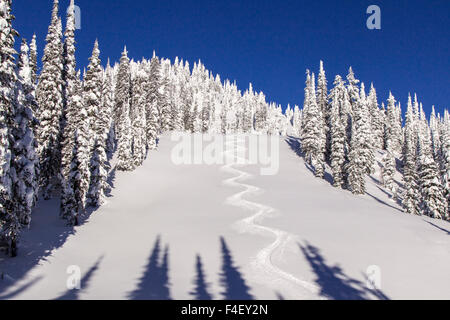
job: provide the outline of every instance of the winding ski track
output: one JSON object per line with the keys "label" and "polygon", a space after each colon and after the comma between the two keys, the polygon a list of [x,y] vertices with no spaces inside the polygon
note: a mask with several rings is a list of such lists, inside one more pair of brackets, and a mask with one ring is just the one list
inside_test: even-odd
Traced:
{"label": "winding ski track", "polygon": [[238,137],[237,138],[226,142],[226,149],[224,153],[228,157],[225,165],[221,167],[222,171],[235,175],[234,177],[224,180],[224,184],[230,187],[244,189],[234,194],[226,199],[227,204],[254,212],[252,215],[236,222],[235,226],[240,232],[263,236],[274,239],[271,244],[261,249],[252,260],[250,264],[252,271],[251,275],[257,282],[268,286],[273,290],[281,293],[292,299],[313,299],[319,297],[319,288],[315,285],[277,267],[274,262],[276,253],[282,255],[284,251],[292,241],[298,240],[296,236],[285,231],[277,229],[261,224],[264,219],[279,215],[276,209],[263,204],[245,199],[245,196],[260,193],[262,190],[258,187],[248,184],[242,182],[252,177],[252,175],[237,168],[245,164],[245,159],[239,156],[240,152],[245,151],[245,139]]}

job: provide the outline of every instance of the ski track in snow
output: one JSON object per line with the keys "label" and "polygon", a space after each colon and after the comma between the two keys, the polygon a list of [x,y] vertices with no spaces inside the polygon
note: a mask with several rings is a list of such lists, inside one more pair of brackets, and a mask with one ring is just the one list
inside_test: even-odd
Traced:
{"label": "ski track in snow", "polygon": [[224,181],[224,184],[231,187],[245,189],[225,199],[227,204],[255,212],[254,214],[241,220],[237,221],[235,225],[239,232],[261,235],[265,237],[270,237],[275,239],[271,244],[259,251],[249,264],[252,270],[251,274],[256,282],[268,286],[273,290],[280,293],[288,298],[295,299],[317,299],[320,295],[320,290],[316,285],[295,276],[277,267],[274,262],[276,253],[281,255],[292,241],[298,241],[297,237],[287,232],[273,228],[260,224],[263,219],[277,216],[279,212],[273,208],[261,203],[250,201],[243,198],[247,195],[257,194],[263,191],[258,187],[241,182],[248,179],[253,175],[235,168],[246,160],[238,155],[245,149],[245,140],[238,137],[236,140],[226,142],[226,147],[225,154],[233,157],[231,161],[227,161],[221,170],[228,173],[237,175]]}

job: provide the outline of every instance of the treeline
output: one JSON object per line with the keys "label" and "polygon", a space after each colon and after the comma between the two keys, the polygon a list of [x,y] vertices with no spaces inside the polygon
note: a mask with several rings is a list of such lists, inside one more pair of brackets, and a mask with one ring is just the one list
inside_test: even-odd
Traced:
{"label": "treeline", "polygon": [[251,86],[243,93],[229,80],[222,82],[219,76],[215,76],[199,62],[194,64],[192,70],[188,62],[177,58],[174,62],[153,55],[152,59],[136,62],[129,59],[126,47],[118,64],[102,67],[99,44],[96,40],[87,69],[81,74],[76,65],[74,0],[70,2],[64,33],[59,12],[59,0],[54,0],[52,13],[42,60],[42,70],[38,74],[36,39],[35,35],[29,46],[24,38],[18,58],[14,49],[15,39],[19,34],[11,27],[14,17],[11,12],[12,0],[0,0],[0,63],[0,242],[7,243],[13,256],[21,230],[30,226],[32,211],[40,194],[46,199],[61,197],[60,215],[70,225],[78,225],[80,215],[89,207],[97,207],[103,204],[109,188],[107,179],[112,155],[117,154],[117,170],[130,171],[141,165],[150,150],[155,149],[160,135],[169,131],[207,132],[223,134],[241,132],[286,133],[289,124],[280,105],[266,103],[264,94],[255,92]]}
{"label": "treeline", "polygon": [[[375,88],[371,87],[368,96],[350,68],[346,81],[336,75],[333,88],[329,91],[322,62],[316,83],[315,75],[308,72],[303,109],[288,106],[284,114],[280,105],[267,102],[263,92],[256,93],[251,84],[243,93],[236,84],[212,74],[200,61],[191,67],[188,62],[177,58],[173,61],[155,56],[139,61],[130,60],[125,47],[119,63],[102,67],[99,43],[95,42],[87,69],[81,74],[76,65],[74,1],[70,2],[64,34],[58,0],[54,0],[52,13],[42,60],[42,70],[38,72],[36,37],[29,44],[23,39],[19,54],[14,50],[15,40],[19,35],[12,27],[11,0],[0,0],[0,143],[0,242],[7,243],[13,256],[21,230],[30,226],[31,213],[40,194],[45,199],[61,197],[60,215],[70,225],[77,225],[81,214],[89,207],[101,207],[110,188],[107,180],[113,154],[117,157],[116,169],[128,172],[141,165],[151,150],[156,149],[159,135],[172,131],[225,134],[242,133],[255,133],[299,136],[305,158],[318,177],[323,177],[326,164],[330,164],[335,186],[347,188],[357,195],[365,193],[365,177],[374,171],[376,150],[385,149],[383,164],[383,183],[403,204],[407,213],[428,215],[438,218],[448,218],[450,162],[449,115],[446,110],[443,118],[433,112],[428,122],[418,100],[409,98],[404,125],[400,106],[390,94],[386,107],[378,104]],[[394,180],[396,157],[401,159],[400,166],[404,179],[404,190],[400,193]]]}
{"label": "treeline", "polygon": [[[325,72],[321,61],[317,82],[314,73],[307,72],[304,106],[302,111],[294,110],[293,120],[301,138],[302,151],[308,164],[313,168],[316,176],[323,178],[326,163],[330,166],[335,187],[348,189],[355,194],[364,194],[366,177],[375,172],[375,153],[379,150],[384,150],[384,156],[382,160],[382,184],[393,194],[393,198],[402,204],[407,213],[420,215],[424,214],[434,218],[449,219],[450,189],[450,116],[446,109],[443,117],[435,112],[434,105],[429,122],[416,95],[408,97],[406,115],[404,120],[400,104],[390,92],[386,107],[384,103],[379,105],[375,88],[371,85],[368,95],[363,82],[359,84],[351,67],[345,81],[339,74],[335,77],[332,90],[328,90]],[[402,188],[393,180],[398,168],[403,176]]]}

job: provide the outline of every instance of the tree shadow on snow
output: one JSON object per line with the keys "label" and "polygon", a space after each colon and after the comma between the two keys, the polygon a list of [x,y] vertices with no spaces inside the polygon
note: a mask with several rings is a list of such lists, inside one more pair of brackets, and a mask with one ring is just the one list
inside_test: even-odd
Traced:
{"label": "tree shadow on snow", "polygon": [[160,237],[158,236],[153,247],[143,274],[139,280],[137,288],[128,295],[128,298],[134,300],[171,300],[170,293],[170,286],[168,274],[169,272],[169,250],[168,246],[165,247],[164,252],[161,252],[161,244]]}
{"label": "tree shadow on snow", "polygon": [[196,300],[213,300],[213,296],[208,292],[209,285],[206,280],[206,277],[203,268],[203,263],[202,265],[201,257],[197,254],[196,261],[195,269],[196,271],[196,275],[193,283],[194,283],[194,290],[188,293]]}
{"label": "tree shadow on snow", "polygon": [[89,286],[89,283],[92,279],[94,275],[97,271],[98,270],[102,260],[103,260],[104,256],[101,256],[97,261],[86,273],[82,278],[80,282],[80,289],[76,289],[76,288],[68,290],[68,291],[59,297],[54,300],[79,300],[80,298],[80,293],[85,291]]}
{"label": "tree shadow on snow", "polygon": [[[304,155],[304,154],[301,149],[301,146],[300,139],[292,136],[288,136],[285,140],[286,142],[289,146],[296,154],[298,156],[302,158],[305,160],[304,163],[306,168],[314,175],[315,173],[314,167],[307,163],[306,159],[304,159]],[[331,174],[326,170],[324,170],[324,176],[323,180],[327,181],[329,184],[333,186],[333,178]]]}
{"label": "tree shadow on snow", "polygon": [[404,212],[402,210],[382,200],[368,192],[366,192],[366,194],[378,202],[391,208],[396,210],[400,212]]}
{"label": "tree shadow on snow", "polygon": [[222,270],[220,274],[220,282],[224,289],[222,293],[224,300],[253,300],[254,298],[250,293],[250,287],[248,287],[243,277],[243,276],[235,266],[229,249],[224,238],[222,236],[220,239],[221,244],[222,258]]}
{"label": "tree shadow on snow", "polygon": [[450,235],[450,231],[448,231],[448,230],[437,225],[431,222],[424,220],[422,221],[424,221],[431,225],[432,226],[442,231],[448,235]]}
{"label": "tree shadow on snow", "polygon": [[0,272],[6,276],[0,282],[0,294],[7,291],[11,287],[24,278],[31,269],[37,265],[40,261],[45,260],[52,255],[53,252],[63,246],[68,237],[76,233],[74,228],[66,226],[65,221],[59,218],[60,201],[59,198],[53,198],[49,200],[43,200],[41,197],[33,213],[33,219],[30,230],[24,230],[21,235],[17,257],[12,258],[6,257],[0,264]]}
{"label": "tree shadow on snow", "polygon": [[[3,280],[0,276],[0,295],[26,276],[27,273],[41,261],[51,257],[53,252],[62,247],[70,236],[76,234],[76,228],[71,226],[67,226],[66,221],[60,218],[60,195],[56,191],[54,195],[50,200],[45,200],[40,197],[33,211],[31,226],[29,230],[23,230],[19,244],[18,252],[18,256],[13,258],[6,257],[2,262],[0,259],[0,274],[4,275]],[[80,213],[78,228],[87,223],[90,217],[98,208],[88,207],[84,213]],[[114,188],[115,171],[113,168],[109,174],[108,181],[111,187]]]}
{"label": "tree shadow on snow", "polygon": [[331,266],[327,265],[327,264],[319,249],[307,243],[306,247],[299,245],[301,250],[317,277],[315,281],[321,288],[320,294],[327,298],[337,300],[365,300],[370,299],[373,297],[384,300],[390,299],[380,291],[367,288],[366,285],[358,280],[348,277],[343,271],[339,265]]}
{"label": "tree shadow on snow", "polygon": [[[12,299],[16,296],[25,291],[34,285],[38,282],[44,277],[40,276],[30,281],[16,290],[8,294],[0,296],[0,300],[5,300]],[[2,276],[2,281],[6,280],[6,281],[11,279],[5,279],[3,275]]]}

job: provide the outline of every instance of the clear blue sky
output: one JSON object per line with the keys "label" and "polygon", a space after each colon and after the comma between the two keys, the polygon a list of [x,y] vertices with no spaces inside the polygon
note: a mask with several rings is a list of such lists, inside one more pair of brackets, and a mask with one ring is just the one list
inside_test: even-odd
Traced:
{"label": "clear blue sky", "polygon": [[[268,100],[280,103],[302,104],[306,68],[317,72],[320,58],[324,61],[330,88],[336,74],[347,75],[348,66],[352,65],[358,78],[369,86],[372,81],[378,92],[379,101],[385,100],[390,89],[405,108],[408,92],[417,92],[428,114],[433,103],[440,112],[450,107],[450,0],[247,0],[133,0],[75,0],[82,12],[82,29],[76,32],[78,67],[83,68],[87,65],[94,41],[98,37],[104,63],[109,56],[113,62],[118,60],[125,44],[132,58],[151,57],[153,49],[160,56],[171,58],[178,56],[192,62],[201,59],[209,70],[236,81],[242,90],[251,82],[255,89],[265,92]],[[15,27],[28,41],[36,33],[41,57],[53,0],[13,0],[13,12],[16,16]],[[366,25],[366,9],[371,3],[381,7],[382,21],[382,30],[367,30]],[[70,0],[60,0],[61,11],[65,12]]]}

